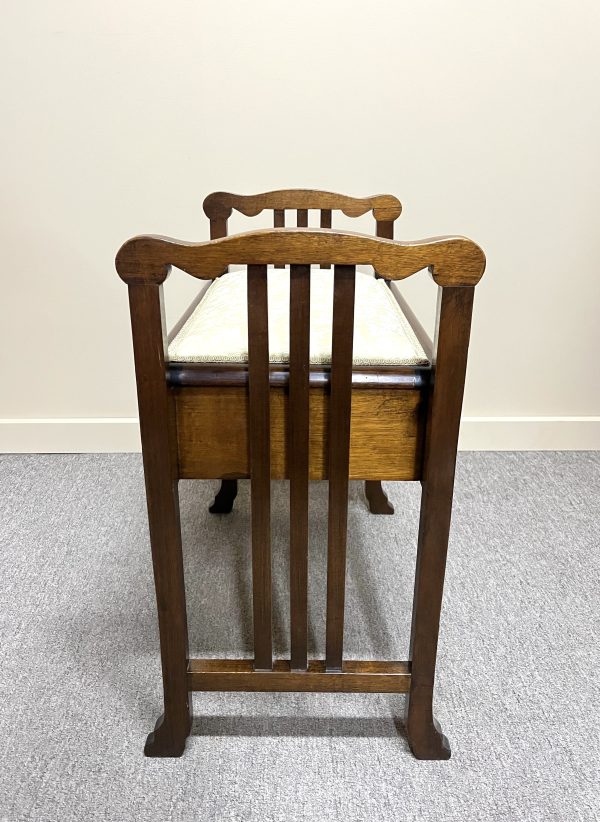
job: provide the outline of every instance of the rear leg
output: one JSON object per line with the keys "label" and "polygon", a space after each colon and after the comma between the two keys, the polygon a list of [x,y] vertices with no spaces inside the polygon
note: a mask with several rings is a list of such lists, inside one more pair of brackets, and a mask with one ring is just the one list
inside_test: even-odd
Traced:
{"label": "rear leg", "polygon": [[217,493],[213,503],[209,508],[209,512],[215,514],[226,514],[232,511],[234,501],[238,492],[238,484],[236,479],[223,479],[219,490]]}
{"label": "rear leg", "polygon": [[371,514],[386,514],[390,515],[394,513],[394,507],[389,501],[380,481],[365,481],[365,491]]}

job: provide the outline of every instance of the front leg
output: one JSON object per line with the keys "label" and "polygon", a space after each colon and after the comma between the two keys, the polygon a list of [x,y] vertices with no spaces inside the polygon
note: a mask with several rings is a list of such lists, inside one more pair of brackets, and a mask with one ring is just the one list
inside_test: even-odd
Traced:
{"label": "front leg", "polygon": [[172,757],[182,755],[191,727],[191,695],[188,691],[187,673],[188,657],[188,638],[178,490],[177,452],[174,398],[165,381],[165,353],[166,349],[161,284],[134,280],[129,284],[132,330],[137,380],[139,412],[149,528],[157,606],[163,681],[164,711],[154,730],[148,737],[144,751],[146,755]]}
{"label": "front leg", "polygon": [[411,669],[411,685],[406,707],[406,730],[410,746],[416,758],[437,760],[450,758],[450,746],[433,716],[433,697],[439,629],[452,507],[455,467],[473,297],[473,288],[459,288],[440,289],[435,346],[435,374],[432,394],[429,401],[422,486],[422,494],[416,565],[410,649]]}

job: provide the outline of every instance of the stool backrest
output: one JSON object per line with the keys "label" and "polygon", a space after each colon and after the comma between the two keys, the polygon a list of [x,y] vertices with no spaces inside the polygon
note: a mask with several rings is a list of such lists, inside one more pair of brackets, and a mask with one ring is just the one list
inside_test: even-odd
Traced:
{"label": "stool backrest", "polygon": [[280,228],[246,233],[195,244],[158,237],[136,237],[126,243],[117,254],[117,271],[129,287],[138,386],[153,386],[157,402],[166,397],[165,362],[166,335],[160,309],[162,284],[173,265],[200,279],[216,279],[231,264],[247,264],[248,298],[248,338],[249,421],[255,669],[273,670],[270,523],[270,404],[267,266],[290,264],[289,462],[291,516],[290,543],[291,613],[291,669],[304,670],[307,665],[307,567],[308,545],[310,265],[322,262],[334,265],[334,285],[329,413],[329,442],[328,465],[329,491],[326,641],[326,670],[334,671],[342,669],[345,582],[355,276],[356,264],[373,265],[387,279],[400,280],[428,266],[441,291],[436,337],[443,374],[435,375],[433,385],[448,409],[448,419],[459,421],[474,287],[485,269],[485,257],[476,243],[461,237],[435,238],[418,242],[400,242],[345,232]]}
{"label": "stool backrest", "polygon": [[[352,218],[359,217],[371,211],[376,223],[376,236],[393,240],[394,232],[394,223],[402,211],[402,205],[396,196],[385,194],[359,198],[331,192],[305,189],[286,189],[251,195],[242,195],[225,192],[213,192],[206,197],[203,204],[204,211],[210,222],[210,238],[215,239],[227,236],[228,230],[228,219],[234,210],[247,216],[256,216],[265,210],[273,210],[273,228],[284,228],[286,221],[286,211],[296,211],[296,227],[308,227],[308,210],[316,210],[320,212],[320,227],[324,229],[332,229],[332,211],[337,210]],[[330,264],[321,262],[321,267],[329,268]]]}

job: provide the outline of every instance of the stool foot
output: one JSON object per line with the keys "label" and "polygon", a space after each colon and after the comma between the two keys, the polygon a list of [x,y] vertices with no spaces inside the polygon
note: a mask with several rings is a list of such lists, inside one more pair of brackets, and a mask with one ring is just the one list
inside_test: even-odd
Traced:
{"label": "stool foot", "polygon": [[414,701],[412,708],[409,697],[405,719],[406,723],[406,732],[409,745],[413,754],[417,759],[426,760],[447,760],[452,756],[448,739],[442,732],[440,725],[432,714],[430,706],[415,707]]}
{"label": "stool foot", "polygon": [[184,718],[182,722],[166,722],[164,713],[159,718],[156,724],[154,731],[148,735],[144,749],[144,755],[148,757],[180,757],[183,753],[185,748],[186,740],[191,728],[191,717]]}
{"label": "stool foot", "polygon": [[371,513],[389,515],[394,514],[394,507],[389,501],[380,481],[365,481],[365,492]]}
{"label": "stool foot", "polygon": [[209,512],[215,514],[226,514],[232,511],[234,501],[238,492],[237,480],[233,480],[223,479],[220,488],[216,495],[213,503],[209,508]]}

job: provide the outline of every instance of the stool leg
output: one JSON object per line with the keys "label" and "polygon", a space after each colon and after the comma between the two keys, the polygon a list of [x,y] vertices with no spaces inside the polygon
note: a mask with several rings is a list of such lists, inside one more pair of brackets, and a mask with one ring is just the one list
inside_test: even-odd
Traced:
{"label": "stool leg", "polygon": [[148,736],[144,750],[145,756],[158,757],[173,757],[182,755],[191,727],[191,696],[188,692],[187,681],[187,625],[177,482],[166,477],[155,476],[153,481],[147,477],[147,491],[149,520],[159,624],[164,698],[164,712],[159,719],[153,732]]}
{"label": "stool leg", "polygon": [[406,729],[409,743],[415,756],[421,759],[447,759],[451,756],[448,742],[434,719],[432,706],[439,628],[452,505],[456,457],[473,299],[473,288],[439,288],[435,343],[435,374],[432,394],[429,400],[422,485],[422,495],[416,565],[411,638],[411,684],[406,710]]}
{"label": "stool leg", "polygon": [[220,487],[211,506],[209,508],[209,512],[213,514],[226,514],[232,511],[234,501],[238,492],[238,484],[236,479],[222,479]]}
{"label": "stool leg", "polygon": [[394,507],[389,501],[380,481],[365,481],[365,492],[369,506],[369,509],[372,514],[380,514],[389,515],[394,514]]}
{"label": "stool leg", "polygon": [[438,638],[450,520],[452,497],[452,488],[447,490],[431,488],[425,485],[423,491],[418,542],[411,642],[411,685],[406,706],[406,732],[412,752],[419,759],[439,760],[451,757],[449,744],[433,715],[433,694]]}
{"label": "stool leg", "polygon": [[165,269],[161,278],[135,279],[128,284],[138,395],[138,400],[148,517],[157,604],[164,694],[164,713],[145,743],[146,756],[177,756],[182,755],[191,726],[191,700],[187,685],[188,643],[178,490],[177,439],[174,400],[165,380],[165,361],[167,342],[165,330],[162,282],[167,274]]}

